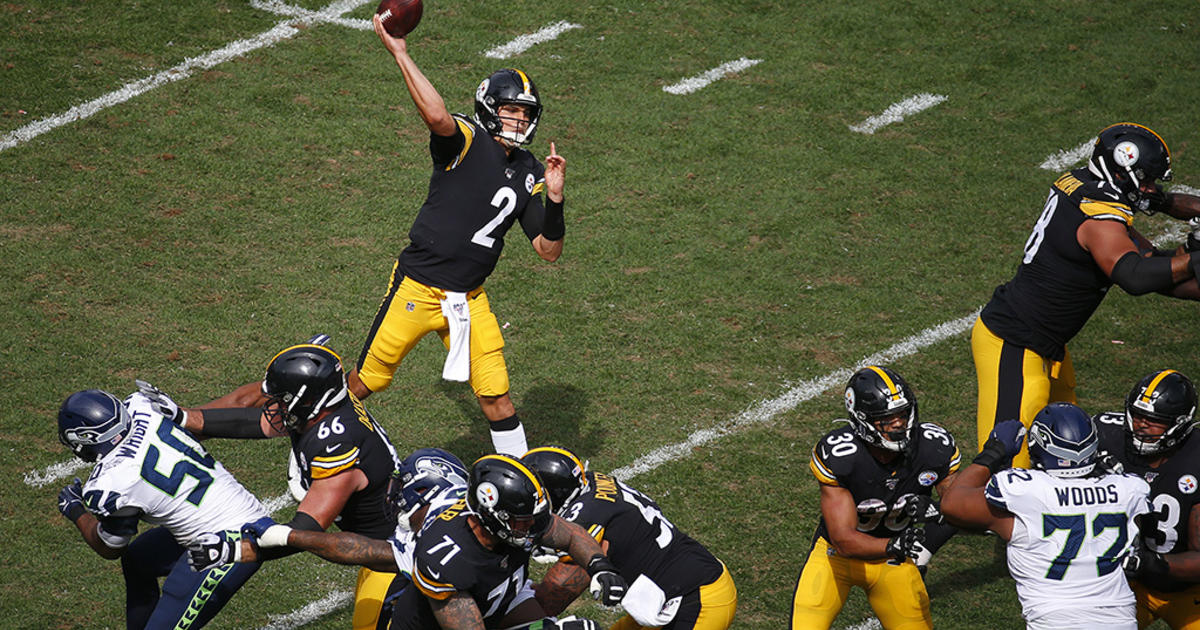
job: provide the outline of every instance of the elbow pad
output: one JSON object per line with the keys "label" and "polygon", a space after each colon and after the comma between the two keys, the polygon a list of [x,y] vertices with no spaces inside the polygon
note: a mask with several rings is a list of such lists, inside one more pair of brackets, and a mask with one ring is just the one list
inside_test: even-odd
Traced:
{"label": "elbow pad", "polygon": [[1141,256],[1135,252],[1128,252],[1117,261],[1110,274],[1110,279],[1128,293],[1132,295],[1139,295],[1171,288],[1174,284],[1172,277],[1170,258],[1154,256],[1147,258]]}

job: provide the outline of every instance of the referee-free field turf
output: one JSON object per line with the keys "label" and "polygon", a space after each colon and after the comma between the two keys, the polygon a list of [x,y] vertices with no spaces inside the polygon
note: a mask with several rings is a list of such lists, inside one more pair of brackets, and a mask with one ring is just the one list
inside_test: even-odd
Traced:
{"label": "referee-free field turf", "polygon": [[[474,86],[493,69],[515,65],[535,78],[546,108],[532,151],[544,157],[552,140],[567,161],[567,246],[559,263],[543,264],[515,230],[487,289],[504,330],[513,396],[532,443],[572,447],[600,470],[619,470],[729,566],[740,591],[736,628],[782,627],[817,517],[817,485],[806,467],[812,443],[844,415],[836,374],[905,340],[917,340],[887,357],[918,393],[922,418],[948,427],[968,460],[974,449],[974,376],[965,329],[935,328],[971,315],[1013,271],[1055,172],[1040,167],[1047,158],[1085,143],[1107,124],[1132,119],[1160,131],[1172,149],[1176,186],[1200,189],[1200,61],[1196,45],[1200,5],[1174,0],[1144,10],[1134,3],[1010,2],[525,1],[429,0],[409,51],[454,111],[469,112]],[[0,625],[16,628],[119,628],[124,626],[120,567],[93,554],[54,507],[70,458],[55,436],[54,412],[71,391],[98,386],[125,395],[144,377],[186,404],[200,404],[256,378],[276,351],[324,331],[348,363],[354,361],[428,182],[427,137],[397,70],[366,23],[374,3],[100,0],[71,3],[16,0],[0,6],[0,310],[7,335],[0,347],[0,541]],[[1116,290],[1072,344],[1081,404],[1090,411],[1118,408],[1132,382],[1150,370],[1171,366],[1196,377],[1197,305]],[[400,451],[437,444],[471,461],[491,447],[485,424],[468,387],[439,380],[443,350],[431,337],[410,354],[391,388],[367,400]],[[218,628],[347,628],[351,614],[338,595],[353,590],[353,570],[296,555],[263,567],[211,626]],[[937,628],[1021,628],[1019,604],[990,536],[955,537],[934,560],[927,578]],[[209,450],[264,500],[285,494],[286,443],[213,441]],[[945,99],[868,134],[849,129],[920,93]],[[834,626],[872,628],[866,599],[856,592]],[[1163,217],[1138,217],[1138,229],[1171,245],[1184,230]],[[483,53],[548,28],[558,35],[501,60]],[[757,62],[720,78],[705,74],[740,58]],[[707,76],[714,81],[693,91],[662,89]],[[612,621],[614,614],[579,603],[574,612]]]}

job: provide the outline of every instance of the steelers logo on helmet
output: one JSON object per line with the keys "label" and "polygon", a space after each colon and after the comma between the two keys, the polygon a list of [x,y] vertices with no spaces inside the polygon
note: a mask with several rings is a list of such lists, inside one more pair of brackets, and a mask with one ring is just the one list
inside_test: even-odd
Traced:
{"label": "steelers logo on helmet", "polygon": [[860,369],[852,376],[845,389],[845,403],[852,427],[857,435],[869,445],[893,451],[902,451],[908,448],[917,420],[917,406],[915,396],[907,384],[897,373],[886,367],[872,365]]}
{"label": "steelers logo on helmet", "polygon": [[483,482],[476,488],[476,497],[480,504],[490,508],[495,506],[499,498],[499,494],[495,485],[489,482]]}
{"label": "steelers logo on helmet", "polygon": [[483,101],[484,97],[485,96],[490,85],[490,77],[483,79],[477,88],[475,98],[479,101]]}
{"label": "steelers logo on helmet", "polygon": [[1140,151],[1135,143],[1128,141],[1120,142],[1114,149],[1113,154],[1114,161],[1120,166],[1128,168],[1137,163],[1140,156]]}

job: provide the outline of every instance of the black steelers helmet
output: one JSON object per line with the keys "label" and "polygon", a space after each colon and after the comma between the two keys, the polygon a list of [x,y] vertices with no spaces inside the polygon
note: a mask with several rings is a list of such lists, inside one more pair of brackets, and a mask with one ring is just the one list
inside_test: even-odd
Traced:
{"label": "black steelers helmet", "polygon": [[1109,126],[1100,132],[1094,146],[1092,155],[1088,162],[1089,171],[1115,188],[1132,207],[1147,212],[1150,206],[1140,188],[1143,184],[1152,184],[1157,181],[1168,181],[1172,178],[1169,149],[1161,137],[1151,129],[1135,123],[1125,122]]}
{"label": "black steelers helmet", "polygon": [[549,496],[537,475],[518,459],[504,455],[495,454],[483,456],[474,463],[471,470],[467,495],[468,505],[478,516],[485,529],[509,545],[519,549],[531,550],[548,528],[552,517]]}
{"label": "black steelers helmet", "polygon": [[111,394],[101,390],[93,389],[73,393],[63,402],[58,413],[58,433],[60,442],[72,450],[75,455],[86,462],[93,462],[107,454],[124,438],[131,426],[131,416],[121,401]]}
{"label": "black steelers helmet", "polygon": [[536,473],[549,493],[552,511],[561,515],[563,510],[583,491],[587,484],[585,466],[575,454],[561,447],[547,446],[532,449],[521,458],[523,463]]}
{"label": "black steelers helmet", "polygon": [[[879,366],[867,366],[855,372],[848,382],[845,392],[845,404],[853,428],[857,435],[870,445],[893,451],[903,451],[910,445],[912,433],[917,421],[917,402],[914,394],[906,382],[890,368]],[[901,430],[881,432],[875,422],[898,415],[905,415],[905,423]]]}
{"label": "black steelers helmet", "polygon": [[[1170,450],[1186,438],[1196,425],[1193,418],[1197,403],[1197,393],[1191,381],[1179,371],[1167,369],[1147,374],[1132,388],[1126,399],[1125,409],[1126,425],[1131,448],[1141,454],[1155,454]],[[1136,416],[1166,426],[1167,430],[1160,436],[1143,435],[1134,430],[1133,420]]]}
{"label": "black steelers helmet", "polygon": [[264,412],[272,426],[281,431],[301,432],[309,420],[316,417],[321,410],[341,402],[349,393],[339,356],[324,346],[313,343],[306,343],[289,347],[279,353],[269,361],[262,384],[262,393],[268,400]]}
{"label": "black steelers helmet", "polygon": [[[526,145],[532,142],[542,111],[542,104],[535,84],[523,71],[516,69],[503,69],[494,72],[482,81],[476,90],[474,108],[476,121],[491,135],[500,137],[516,145]],[[529,122],[524,131],[512,132],[504,130],[502,120],[498,110],[503,105],[522,105],[529,111]]]}

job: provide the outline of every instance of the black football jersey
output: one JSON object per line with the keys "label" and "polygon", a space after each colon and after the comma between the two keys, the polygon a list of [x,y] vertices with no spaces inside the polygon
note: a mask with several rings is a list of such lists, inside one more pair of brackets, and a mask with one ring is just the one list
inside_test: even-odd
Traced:
{"label": "black football jersey", "polygon": [[464,498],[426,523],[417,537],[412,578],[413,582],[426,597],[439,600],[447,599],[458,591],[469,593],[477,604],[487,627],[492,628],[500,621],[527,580],[527,565],[531,553],[502,543],[490,551],[479,542],[468,524],[469,509]]}
{"label": "black football jersey", "polygon": [[[528,151],[516,147],[510,154],[483,129],[466,117],[455,115],[458,131],[451,139],[431,138],[431,147],[434,163],[428,194],[409,233],[410,243],[399,256],[399,268],[405,275],[425,284],[448,290],[466,292],[479,287],[495,267],[504,245],[504,235],[518,219],[530,241],[540,233],[545,213],[541,195],[545,187],[543,165]],[[461,136],[460,151],[442,156],[446,142],[456,142]]]}
{"label": "black football jersey", "polygon": [[[701,544],[679,530],[664,516],[655,501],[609,475],[595,472],[587,472],[588,486],[562,513],[563,518],[582,527],[599,542],[608,541],[607,555],[629,585],[644,574],[663,590],[667,599],[690,592],[717,579],[723,571],[721,563]],[[584,558],[578,561],[585,564],[589,559]]]}
{"label": "black football jersey", "polygon": [[997,288],[980,315],[985,325],[1005,341],[1030,349],[1051,360],[1063,360],[1066,343],[1078,333],[1099,305],[1113,283],[1077,241],[1077,230],[1085,220],[1109,220],[1121,222],[1128,228],[1132,226],[1133,211],[1109,184],[1092,176],[1085,167],[1062,175],[1052,186],[1042,213],[1024,247],[1024,257],[1013,279]]}
{"label": "black football jersey", "polygon": [[377,539],[386,539],[394,533],[396,526],[395,518],[387,519],[385,507],[387,487],[391,473],[399,467],[399,460],[384,430],[369,414],[359,400],[349,394],[346,399],[328,415],[301,435],[292,437],[292,447],[302,475],[301,484],[306,490],[314,480],[323,479],[352,468],[361,469],[368,478],[368,486],[350,496],[340,513],[337,522],[340,529]]}
{"label": "black football jersey", "polygon": [[[1100,442],[1100,449],[1106,455],[1112,456],[1124,466],[1124,472],[1139,475],[1149,483],[1153,518],[1143,519],[1142,539],[1150,550],[1164,554],[1188,551],[1187,531],[1189,514],[1200,501],[1200,432],[1194,431],[1170,453],[1168,458],[1156,468],[1150,468],[1148,458],[1133,451],[1127,437],[1124,412],[1109,412],[1095,416]],[[1174,588],[1184,588],[1194,584],[1177,583]]]}
{"label": "black football jersey", "polygon": [[[891,462],[885,464],[878,461],[849,425],[834,429],[821,438],[813,448],[810,469],[820,483],[848,489],[857,505],[859,531],[881,538],[890,538],[910,525],[910,518],[904,515],[903,508],[913,495],[931,496],[933,487],[958,470],[961,458],[953,437],[941,426],[931,423],[919,423],[909,448]],[[823,516],[819,522],[814,537],[829,538]]]}

